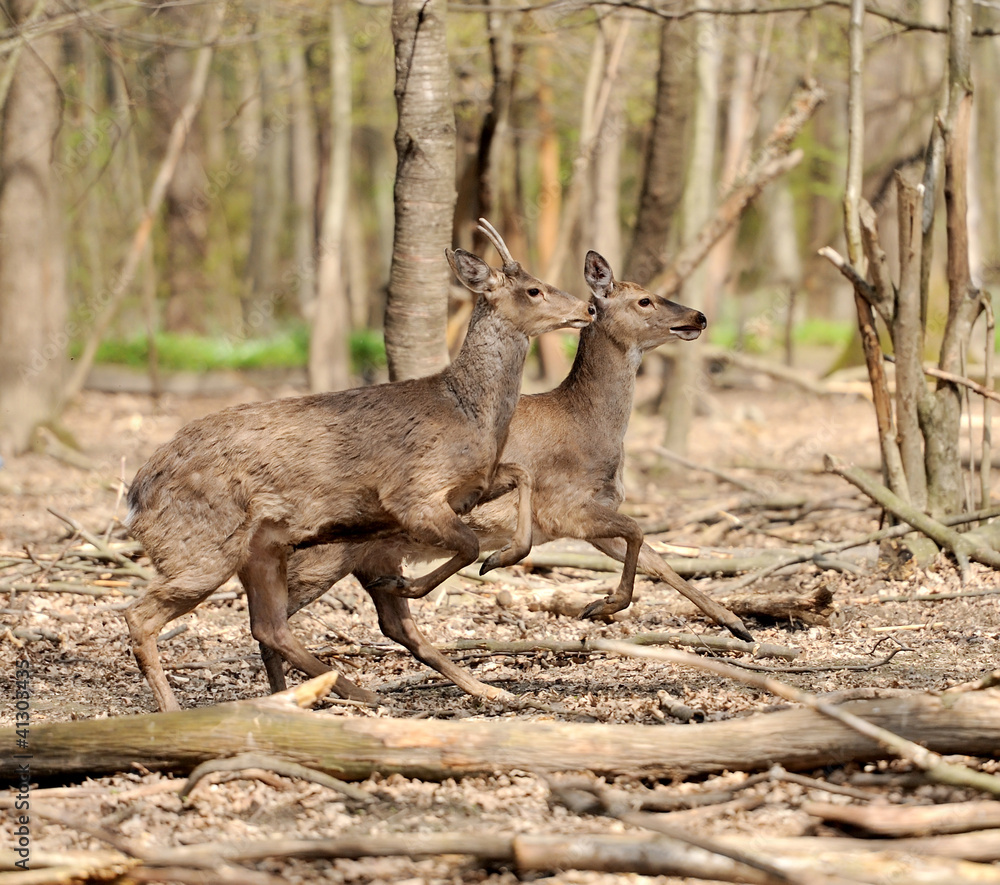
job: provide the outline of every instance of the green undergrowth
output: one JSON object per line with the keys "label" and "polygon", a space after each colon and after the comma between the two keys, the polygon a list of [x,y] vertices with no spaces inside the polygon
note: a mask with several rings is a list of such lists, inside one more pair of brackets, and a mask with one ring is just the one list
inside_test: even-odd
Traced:
{"label": "green undergrowth", "polygon": [[[240,338],[233,336],[208,336],[163,332],[157,333],[155,340],[158,367],[165,371],[193,371],[303,368],[308,364],[308,330],[303,326],[288,329],[265,338]],[[150,350],[147,336],[137,336],[132,338],[106,340],[98,348],[96,362],[142,368],[148,367]],[[350,346],[353,370],[360,374],[383,367],[386,361],[384,345],[380,331],[362,330],[351,334]]]}
{"label": "green undergrowth", "polygon": [[[784,348],[784,327],[771,324],[748,322],[741,333],[736,323],[724,319],[709,325],[708,333],[711,344],[727,349],[738,348],[747,353],[767,354],[775,350]],[[842,348],[850,339],[854,331],[854,325],[849,321],[818,319],[809,319],[795,325],[792,331],[793,343],[798,346]]]}

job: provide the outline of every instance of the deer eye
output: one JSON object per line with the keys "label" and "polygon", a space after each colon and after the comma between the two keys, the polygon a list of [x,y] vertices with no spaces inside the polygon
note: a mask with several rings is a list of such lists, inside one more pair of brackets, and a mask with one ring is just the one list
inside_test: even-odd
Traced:
{"label": "deer eye", "polygon": [[529,296],[536,297],[541,294],[540,289],[536,287],[532,287],[527,290]]}
{"label": "deer eye", "polygon": [[638,302],[640,306],[645,307],[649,307],[652,303],[650,298],[644,297]]}

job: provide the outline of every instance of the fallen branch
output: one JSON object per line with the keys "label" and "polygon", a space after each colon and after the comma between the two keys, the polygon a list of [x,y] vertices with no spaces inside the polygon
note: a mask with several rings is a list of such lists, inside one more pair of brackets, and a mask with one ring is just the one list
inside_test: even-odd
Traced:
{"label": "fallen branch", "polygon": [[65,523],[76,533],[95,548],[98,555],[102,558],[116,563],[124,570],[148,582],[153,579],[153,574],[147,569],[140,566],[121,553],[114,550],[100,538],[89,531],[75,519],[65,515],[51,508],[47,508],[50,513]]}
{"label": "fallen branch", "polygon": [[1000,553],[983,545],[974,543],[968,536],[954,531],[903,500],[890,490],[875,481],[858,468],[847,466],[827,454],[824,461],[827,471],[840,476],[857,487],[878,504],[917,530],[922,532],[941,546],[951,550],[957,560],[964,577],[968,575],[969,558],[994,568],[1000,568]]}
{"label": "fallen branch", "polygon": [[714,659],[707,659],[671,649],[636,648],[624,643],[606,640],[595,640],[595,646],[610,651],[616,651],[626,656],[647,658],[705,670],[742,682],[772,693],[786,700],[804,705],[881,744],[894,753],[924,770],[930,778],[940,783],[973,788],[1000,796],[1000,777],[972,770],[964,766],[946,763],[939,754],[882,726],[875,724],[840,706],[835,706],[810,693],[781,682],[771,677],[755,675]]}
{"label": "fallen branch", "polygon": [[[653,645],[673,645],[715,651],[741,652],[760,658],[778,657],[790,660],[801,654],[800,650],[768,643],[747,642],[729,637],[692,634],[656,633],[645,633],[632,635],[626,642],[640,646]],[[590,639],[582,638],[578,640],[544,640],[502,641],[483,639],[461,640],[439,646],[444,651],[486,650],[493,653],[512,654],[544,652],[581,653],[594,653],[603,651],[594,647]]]}
{"label": "fallen branch", "polygon": [[802,804],[802,810],[827,822],[865,831],[878,837],[911,837],[963,833],[980,830],[1000,828],[1000,805],[993,801],[953,803],[930,806],[875,806],[835,805],[830,803],[810,802]]}
{"label": "fallen branch", "polygon": [[[777,762],[790,771],[885,758],[878,738],[857,733],[852,727],[809,709],[793,709],[698,725],[617,725],[508,719],[445,721],[349,718],[313,714],[297,707],[331,689],[329,673],[271,697],[178,712],[31,725],[32,776],[82,772],[93,775],[139,764],[151,770],[189,771],[205,760],[252,751],[286,757],[345,780],[365,779],[375,772],[435,780],[515,770],[543,773],[590,769],[600,776],[671,777],[727,770],[765,770]],[[846,702],[839,709],[943,754],[993,755],[1000,730],[1000,690],[990,689],[940,697],[922,694]],[[604,642],[605,650],[664,660],[670,655],[743,681],[763,678],[700,657],[666,649],[654,649]],[[18,738],[13,728],[0,729],[0,775],[13,776]],[[651,690],[659,687],[663,677],[657,674]]]}
{"label": "fallen branch", "polygon": [[[868,534],[839,542],[815,543],[811,549],[798,552],[790,552],[773,564],[757,572],[749,574],[726,585],[727,592],[744,588],[769,575],[787,566],[816,561],[827,554],[861,547],[891,539],[900,538],[912,533],[913,527],[908,524],[887,527]],[[1000,515],[1000,507],[992,507],[945,517],[940,520],[943,525],[951,527],[995,518]],[[915,597],[884,597],[872,601],[905,601]],[[978,591],[978,593],[991,593],[995,591]],[[944,595],[938,598],[949,598]]]}
{"label": "fallen branch", "polygon": [[285,777],[303,780],[323,786],[340,793],[357,802],[369,803],[374,800],[371,795],[339,779],[289,760],[256,753],[244,753],[233,757],[209,760],[197,766],[189,776],[187,781],[178,794],[180,799],[185,799],[205,776],[217,772],[245,772],[252,769],[270,771]]}
{"label": "fallen branch", "polygon": [[751,483],[740,478],[726,471],[700,464],[682,455],[661,446],[654,445],[649,447],[649,451],[691,470],[707,473],[756,496],[762,499],[764,494]]}
{"label": "fallen branch", "polygon": [[[732,575],[753,569],[772,565],[781,558],[782,552],[769,549],[762,549],[753,554],[690,558],[684,557],[659,557],[681,577],[693,577],[709,575]],[[547,569],[572,568],[614,573],[622,567],[617,560],[598,554],[578,554],[565,552],[532,550],[518,565],[531,569]],[[641,561],[639,571],[645,573]]]}
{"label": "fallen branch", "polygon": [[[760,373],[803,390],[815,396],[827,397],[832,396],[840,396],[845,393],[807,375],[800,370],[734,350],[718,347],[704,346],[700,348],[705,359],[723,363],[728,363],[750,372]],[[852,391],[848,395],[856,395]]]}
{"label": "fallen branch", "polygon": [[[270,838],[241,843],[225,842],[143,850],[143,866],[136,866],[125,852],[68,852],[82,869],[90,853],[101,859],[92,867],[107,870],[119,863],[136,881],[161,881],[176,869],[192,877],[178,881],[238,881],[253,885],[280,880],[244,867],[231,866],[287,859],[354,859],[368,857],[406,857],[417,859],[445,855],[469,856],[484,865],[508,864],[521,874],[559,869],[697,878],[743,882],[829,882],[844,883],[898,881],[914,885],[974,885],[1000,884],[1000,870],[986,864],[952,860],[969,854],[995,856],[1000,842],[995,831],[967,837],[939,837],[891,842],[811,837],[717,836],[712,843],[730,852],[764,854],[783,879],[748,878],[755,872],[745,866],[738,869],[743,878],[734,878],[735,862],[657,835],[554,834],[490,835],[477,832],[391,834],[309,839]],[[219,879],[199,879],[190,875],[200,870],[218,871]],[[0,868],[15,859],[12,850],[0,851]]]}

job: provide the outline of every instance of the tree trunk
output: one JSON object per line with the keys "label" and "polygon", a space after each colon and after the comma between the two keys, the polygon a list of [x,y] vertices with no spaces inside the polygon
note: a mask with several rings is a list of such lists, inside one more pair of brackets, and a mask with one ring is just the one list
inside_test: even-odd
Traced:
{"label": "tree trunk", "polygon": [[451,245],[454,218],[456,161],[454,113],[450,93],[450,71],[446,41],[446,0],[394,0],[392,22],[396,64],[395,92],[398,115],[396,134],[397,165],[394,194],[395,214],[394,237],[384,335],[391,379],[398,380],[431,374],[446,366],[447,293],[451,274],[442,251]]}
{"label": "tree trunk", "polygon": [[[487,0],[486,12],[492,72],[492,91],[489,108],[483,120],[477,152],[476,165],[478,214],[498,224],[505,215],[501,210],[502,196],[505,180],[503,162],[510,152],[509,129],[514,77],[513,24],[512,17],[497,10],[497,0]],[[473,236],[473,251],[482,256],[485,252],[489,241],[478,229]]]}
{"label": "tree trunk", "polygon": [[539,267],[547,267],[555,251],[561,213],[560,146],[553,113],[553,96],[550,78],[551,70],[551,36],[546,36],[540,42],[537,51],[538,82],[535,99],[537,107],[536,122],[539,135],[537,162],[539,189],[537,200],[537,260]]}
{"label": "tree trunk", "polygon": [[690,53],[676,51],[677,36],[685,30],[686,24],[664,20],[660,27],[660,48],[655,107],[647,144],[645,165],[635,227],[631,245],[624,267],[624,278],[645,286],[665,268],[667,250],[682,192],[684,178],[681,165],[687,141],[687,126],[690,109]]}
{"label": "tree trunk", "polygon": [[[168,290],[168,298],[164,313],[164,326],[174,331],[205,331],[216,299],[205,271],[208,243],[208,204],[205,198],[208,183],[201,161],[203,154],[202,137],[198,125],[192,125],[186,134],[184,145],[167,188],[164,204],[164,217],[166,253],[163,278]],[[167,145],[171,136],[173,123],[178,118],[192,78],[194,59],[189,50],[165,49],[162,61],[165,73],[164,81],[153,95],[159,145]],[[190,26],[186,9],[168,9],[162,15],[171,16],[179,25]]]}
{"label": "tree trunk", "polygon": [[[982,307],[979,291],[972,282],[969,262],[968,207],[968,162],[973,98],[970,55],[972,0],[951,0],[949,8],[949,89],[948,112],[944,125],[944,151],[949,309],[939,363],[939,369],[956,374],[965,374],[964,357],[973,325]],[[959,512],[963,507],[964,489],[958,449],[961,412],[961,393],[958,385],[940,380],[928,406],[920,414],[925,436],[928,488],[928,509],[936,516]]]}
{"label": "tree trunk", "polygon": [[[280,86],[282,72],[277,41],[269,40],[257,43],[261,121],[259,139],[253,145],[251,227],[245,274],[246,290],[243,311],[247,332],[264,335],[269,330],[277,302],[279,246],[285,225],[289,190],[288,162],[289,154],[288,111],[283,105],[285,97]],[[262,14],[258,27],[265,31],[276,22],[270,14]]]}
{"label": "tree trunk", "polygon": [[[729,190],[750,158],[754,133],[759,117],[760,98],[755,93],[755,74],[758,51],[762,57],[766,49],[756,49],[760,42],[753,17],[745,15],[728,24],[719,23],[729,31],[727,43],[731,45],[735,56],[732,73],[728,83],[728,102],[725,109],[724,141],[721,146],[721,164],[719,172],[719,191]],[[706,315],[714,317],[721,314],[719,302],[730,275],[739,230],[739,226],[734,226],[707,255],[704,283],[704,301],[699,305]]]}
{"label": "tree trunk", "polygon": [[[545,35],[537,49],[538,83],[536,94],[537,111],[536,120],[539,136],[537,159],[539,186],[537,201],[537,261],[540,268],[550,268],[557,247],[562,209],[562,186],[560,170],[560,143],[553,113],[553,93],[551,82],[552,35]],[[542,334],[537,340],[540,374],[544,378],[564,377],[569,368],[569,360],[562,345],[565,340],[561,332]]]}
{"label": "tree trunk", "polygon": [[[682,202],[684,242],[694,237],[708,217],[714,194],[713,184],[717,126],[719,53],[715,18],[709,14],[695,15],[697,55],[695,66],[695,97],[689,153],[690,159],[685,182]],[[664,443],[667,448],[680,454],[686,454],[696,398],[704,385],[701,366],[701,355],[696,348],[678,348],[674,353],[673,370],[667,390],[663,413],[666,420]],[[701,267],[695,271],[679,293],[681,302],[698,309],[704,302],[705,268]]]}
{"label": "tree trunk", "polygon": [[317,292],[310,339],[309,370],[310,387],[313,391],[342,390],[351,386],[349,343],[350,321],[343,252],[350,180],[351,114],[351,51],[344,16],[344,4],[339,0],[332,1],[330,17],[331,93],[331,146],[327,193],[321,232],[317,279]]}
{"label": "tree trunk", "polygon": [[[36,425],[54,416],[67,366],[67,346],[74,330],[67,322],[64,241],[53,162],[55,142],[62,121],[61,92],[58,81],[61,36],[34,37],[30,45],[12,56],[13,74],[3,111],[3,123],[0,135],[0,452],[17,454],[27,449]],[[8,8],[16,26],[27,21],[38,4],[33,0],[10,0]]]}
{"label": "tree trunk", "polygon": [[297,286],[296,296],[300,315],[308,316],[313,307],[316,294],[316,238],[318,150],[315,114],[310,94],[305,45],[297,42],[290,45],[287,69],[290,80],[290,100],[292,108],[290,135],[291,167],[291,190],[294,213],[294,279]]}
{"label": "tree trunk", "polygon": [[621,162],[625,129],[624,114],[619,95],[612,95],[598,135],[590,184],[591,195],[588,204],[591,210],[584,214],[584,227],[581,232],[584,248],[599,247],[599,251],[614,268],[622,265],[622,240],[620,224]]}

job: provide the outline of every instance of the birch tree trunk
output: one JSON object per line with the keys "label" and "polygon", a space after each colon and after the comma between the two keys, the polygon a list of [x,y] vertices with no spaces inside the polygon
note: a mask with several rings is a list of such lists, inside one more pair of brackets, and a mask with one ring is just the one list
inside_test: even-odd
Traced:
{"label": "birch tree trunk", "polygon": [[310,387],[314,392],[345,389],[351,386],[349,347],[350,322],[343,254],[350,178],[351,114],[351,56],[342,0],[332,0],[330,16],[331,98],[331,148],[328,182],[319,247],[316,300],[312,320],[308,366]]}
{"label": "birch tree trunk", "polygon": [[[0,450],[5,456],[26,451],[36,425],[54,416],[68,363],[67,348],[71,332],[67,322],[64,241],[53,162],[55,142],[61,125],[62,110],[58,74],[60,59],[60,34],[35,39],[6,62],[15,66],[4,106],[0,139]],[[37,4],[35,0],[11,0],[7,6],[16,26],[27,22]]]}
{"label": "birch tree trunk", "polygon": [[385,341],[391,379],[398,380],[431,374],[446,366],[447,294],[450,272],[442,251],[451,245],[454,218],[456,159],[454,114],[450,93],[450,72],[446,41],[446,0],[394,0],[392,20],[396,73],[395,92],[398,116],[396,135],[397,164],[394,194],[395,215],[394,238],[385,323]]}

